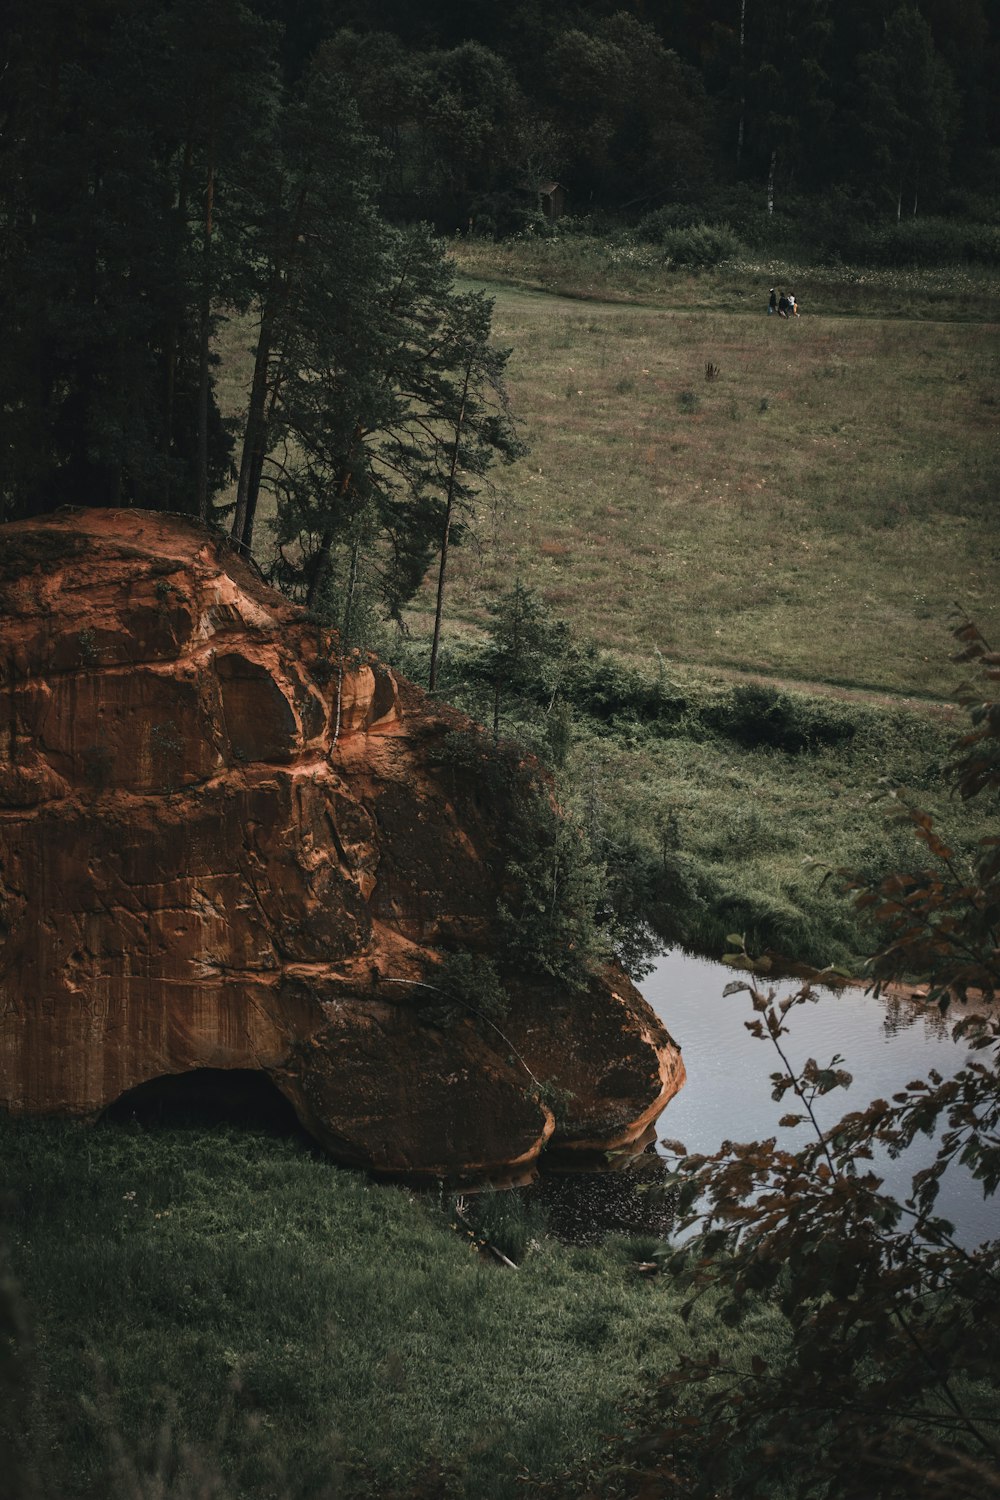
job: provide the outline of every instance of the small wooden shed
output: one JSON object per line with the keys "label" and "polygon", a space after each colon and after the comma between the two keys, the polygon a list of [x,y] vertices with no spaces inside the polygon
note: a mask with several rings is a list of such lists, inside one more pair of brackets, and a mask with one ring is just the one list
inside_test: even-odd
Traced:
{"label": "small wooden shed", "polygon": [[556,181],[542,181],[537,184],[536,190],[540,209],[548,221],[554,221],[561,217],[566,211],[566,189]]}

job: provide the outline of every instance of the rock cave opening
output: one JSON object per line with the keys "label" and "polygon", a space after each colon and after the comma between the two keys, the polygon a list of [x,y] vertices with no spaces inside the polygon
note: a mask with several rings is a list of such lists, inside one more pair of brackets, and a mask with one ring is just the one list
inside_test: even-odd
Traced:
{"label": "rock cave opening", "polygon": [[180,1074],[161,1075],[124,1092],[101,1113],[100,1121],[116,1124],[137,1123],[146,1128],[170,1128],[187,1125],[201,1127],[228,1125],[283,1136],[296,1136],[315,1149],[315,1143],[301,1125],[291,1104],[266,1074],[261,1070],[201,1068]]}

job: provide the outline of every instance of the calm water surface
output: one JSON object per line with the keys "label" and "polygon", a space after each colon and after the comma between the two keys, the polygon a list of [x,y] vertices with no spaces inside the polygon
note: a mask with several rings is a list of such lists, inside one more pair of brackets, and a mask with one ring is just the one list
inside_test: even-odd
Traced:
{"label": "calm water surface", "polygon": [[[739,976],[726,966],[673,950],[662,956],[639,988],[682,1049],[688,1082],[659,1119],[660,1136],[683,1142],[689,1151],[712,1152],[725,1140],[746,1141],[776,1136],[786,1144],[806,1143],[805,1128],[780,1130],[777,1121],[793,1104],[772,1102],[770,1074],[781,1066],[772,1044],[752,1038],[743,1025],[754,1014],[746,993],[722,998],[725,985]],[[788,1016],[790,1031],[781,1044],[797,1069],[811,1056],[823,1067],[839,1052],[853,1085],[817,1101],[822,1125],[830,1125],[850,1110],[861,1108],[876,1097],[886,1097],[934,1067],[946,1076],[960,1067],[967,1053],[951,1040],[948,1026],[938,1014],[905,1003],[887,1004],[856,989],[824,992],[818,1003],[795,1008]],[[956,1224],[957,1237],[968,1246],[1000,1234],[1000,1199],[983,1199],[980,1187],[965,1173],[952,1168],[938,1199],[939,1212]],[[933,1144],[922,1140],[898,1163],[885,1159],[877,1164],[890,1191],[899,1198],[908,1195],[911,1174],[933,1158]],[[793,980],[775,985],[781,994],[793,993],[797,986]]]}

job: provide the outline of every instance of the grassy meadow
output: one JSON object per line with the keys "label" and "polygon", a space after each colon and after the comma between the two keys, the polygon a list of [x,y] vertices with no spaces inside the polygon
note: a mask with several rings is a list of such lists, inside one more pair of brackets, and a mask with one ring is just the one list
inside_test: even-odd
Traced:
{"label": "grassy meadow", "polygon": [[[950,303],[939,306],[937,320],[824,311],[823,287],[788,279],[805,309],[795,321],[766,316],[767,270],[744,271],[735,300],[733,270],[675,279],[647,302],[628,305],[610,267],[588,301],[494,283],[497,339],[513,348],[509,383],[531,454],[499,479],[510,502],[495,528],[496,549],[455,554],[449,608],[452,622],[476,622],[485,601],[515,572],[586,637],[628,655],[788,680],[919,696],[948,696],[955,680],[946,658],[948,614],[957,602],[989,629],[1000,622],[996,585],[1000,564],[997,500],[1000,351],[995,324],[949,320]],[[499,270],[497,256],[463,245],[455,254],[460,268]]]}
{"label": "grassy meadow", "polygon": [[[470,1497],[505,1500],[525,1493],[525,1483],[583,1471],[624,1423],[623,1405],[684,1352],[696,1354],[714,1337],[708,1305],[682,1319],[683,1292],[668,1277],[641,1277],[636,1268],[651,1247],[619,1239],[599,1248],[573,1248],[545,1238],[525,1244],[517,1272],[480,1256],[446,1201],[376,1184],[334,1166],[298,1140],[230,1127],[145,1130],[38,1122],[0,1128],[5,1188],[11,1199],[9,1258],[32,1331],[27,1356],[10,1371],[21,1405],[0,1413],[0,1439],[17,1500],[340,1500],[353,1496]],[[780,1347],[777,1321],[764,1311],[731,1344],[734,1359],[774,1358]]]}
{"label": "grassy meadow", "polygon": [[[482,544],[452,551],[446,623],[453,635],[479,630],[489,601],[517,575],[584,638],[645,663],[661,653],[669,662],[813,685],[934,698],[949,698],[955,678],[947,662],[949,617],[956,604],[997,635],[1000,534],[996,497],[1000,460],[1000,280],[979,269],[870,271],[737,262],[697,273],[664,268],[646,248],[610,246],[579,238],[455,242],[451,254],[462,281],[494,296],[496,342],[512,348],[508,385],[530,454],[496,476],[495,492],[484,497],[473,530]],[[239,415],[251,377],[250,328],[237,319],[222,326],[219,395],[224,414]],[[764,316],[771,284],[795,290],[804,311],[797,321]],[[416,640],[429,633],[433,612],[432,576],[407,619]],[[270,558],[267,496],[262,497],[255,549],[265,568]]]}
{"label": "grassy meadow", "polygon": [[[955,611],[968,613],[992,639],[1000,638],[1000,519],[998,513],[1000,354],[998,283],[973,270],[896,272],[733,264],[696,274],[636,268],[626,253],[573,240],[534,240],[514,246],[456,243],[455,265],[495,295],[497,339],[512,347],[509,387],[532,451],[500,479],[477,524],[487,546],[453,551],[447,610],[452,692],[467,693],[467,661],[497,595],[518,577],[583,641],[598,645],[633,682],[573,696],[572,793],[602,855],[634,869],[660,932],[697,950],[720,954],[731,930],[785,957],[860,967],[874,938],[809,860],[878,876],[913,860],[913,833],[890,817],[889,786],[934,813],[959,849],[982,833],[980,807],[958,808],[941,778],[962,719],[950,701],[962,677],[949,659]],[[764,717],[826,725],[804,750],[797,735],[733,730],[756,695]],[[805,311],[793,321],[764,314],[769,285],[795,290]],[[431,622],[430,588],[409,615],[415,676]]]}
{"label": "grassy meadow", "polygon": [[[469,691],[469,662],[498,596],[518,578],[587,645],[691,708],[666,728],[662,712],[635,712],[633,689],[575,698],[565,800],[579,803],[599,852],[636,866],[659,929],[672,940],[718,955],[730,930],[792,959],[860,965],[872,937],[805,859],[880,874],[909,859],[914,841],[886,821],[880,794],[890,782],[941,816],[959,846],[977,836],[979,811],[950,805],[940,773],[962,721],[950,701],[961,677],[949,660],[954,611],[967,612],[991,639],[1000,638],[998,475],[1000,468],[1000,280],[983,268],[876,269],[738,260],[700,271],[671,268],[655,248],[566,236],[501,243],[458,239],[450,249],[459,278],[495,297],[495,338],[512,349],[508,387],[531,451],[482,496],[472,543],[450,553],[442,689],[488,719],[489,701]],[[784,716],[856,716],[855,729],[803,754],[763,737],[716,733],[734,693],[761,685],[780,696]],[[432,577],[407,614],[408,642],[387,647],[420,680],[434,616]],[[249,375],[246,330],[234,322],[225,330],[221,393],[227,410],[236,412]],[[792,321],[764,314],[770,285],[795,291],[804,312]],[[263,506],[257,551],[268,564],[267,508]],[[545,731],[515,718],[506,728],[521,735]]]}
{"label": "grassy meadow", "polygon": [[626,231],[603,238],[561,229],[555,236],[528,234],[501,242],[456,237],[450,250],[462,274],[496,284],[551,293],[560,297],[692,310],[756,311],[771,285],[795,292],[814,314],[997,322],[1000,317],[1000,281],[993,266],[981,264],[853,264],[832,259],[805,259],[795,251],[749,252],[731,235],[733,253],[711,263],[678,264],[662,246],[640,242]]}

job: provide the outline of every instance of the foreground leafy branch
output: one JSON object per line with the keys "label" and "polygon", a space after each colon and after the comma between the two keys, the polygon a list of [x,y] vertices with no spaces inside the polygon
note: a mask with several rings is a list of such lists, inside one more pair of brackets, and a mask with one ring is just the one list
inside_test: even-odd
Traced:
{"label": "foreground leafy branch", "polygon": [[[1000,984],[1000,837],[986,835],[963,866],[925,813],[910,808],[905,814],[931,864],[872,884],[845,874],[844,883],[880,927],[884,939],[870,965],[875,991],[904,984],[916,1003],[960,1008],[952,1030],[969,1055],[952,1078],[933,1073],[824,1127],[816,1103],[851,1081],[839,1058],[794,1069],[783,1044],[793,1011],[820,998],[809,983],[783,1000],[751,972],[726,988],[749,995],[755,1014],[747,1029],[774,1047],[780,1065],[772,1075],[774,1101],[795,1101],[780,1126],[808,1130],[806,1143],[794,1150],[776,1142],[726,1143],[712,1156],[692,1156],[675,1142],[681,1230],[690,1237],[674,1255],[670,1267],[692,1290],[686,1312],[705,1299],[729,1326],[752,1320],[764,1300],[783,1314],[785,1341],[767,1360],[757,1355],[746,1368],[720,1348],[697,1360],[684,1360],[660,1386],[640,1443],[608,1493],[706,1496],[899,1497],[939,1500],[1000,1494],[1000,1413],[997,1351],[1000,1328],[1000,1238],[970,1248],[934,1209],[943,1178],[964,1167],[989,1198],[1000,1183],[1000,1022],[993,1007]],[[1000,706],[991,695],[1000,663],[973,625],[962,623],[960,659],[978,666],[977,683],[964,691],[973,729],[959,740],[949,775],[959,797],[982,796],[995,812],[1000,779]],[[885,1190],[878,1160],[899,1157],[920,1134],[937,1137],[935,1160],[913,1177],[910,1196],[900,1203]],[[736,966],[752,971],[754,961],[743,951]]]}

